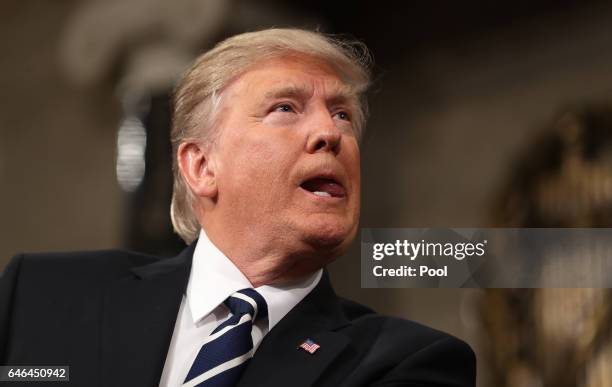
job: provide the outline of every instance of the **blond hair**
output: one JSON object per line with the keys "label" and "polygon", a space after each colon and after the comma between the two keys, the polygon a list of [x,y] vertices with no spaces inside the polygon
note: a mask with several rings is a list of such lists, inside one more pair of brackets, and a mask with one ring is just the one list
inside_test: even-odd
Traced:
{"label": "blond hair", "polygon": [[201,226],[194,212],[194,196],[182,176],[177,164],[177,150],[180,144],[188,140],[196,139],[207,145],[213,144],[216,133],[215,126],[217,110],[223,89],[234,79],[245,72],[252,66],[260,61],[291,54],[303,54],[322,60],[334,69],[342,81],[351,88],[360,105],[355,120],[357,136],[361,135],[367,115],[367,106],[365,94],[370,82],[370,72],[371,58],[365,45],[359,42],[350,42],[316,32],[297,29],[279,29],[275,28],[240,34],[229,38],[217,44],[214,48],[198,57],[194,64],[184,75],[175,89],[173,101],[173,116],[171,132],[174,184],[171,208],[171,219],[175,231],[186,243],[190,243],[197,238]]}

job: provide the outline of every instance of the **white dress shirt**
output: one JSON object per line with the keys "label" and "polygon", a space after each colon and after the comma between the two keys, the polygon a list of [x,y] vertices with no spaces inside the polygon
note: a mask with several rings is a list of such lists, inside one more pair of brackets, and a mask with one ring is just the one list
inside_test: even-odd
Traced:
{"label": "white dress shirt", "polygon": [[[172,387],[181,386],[204,341],[217,326],[230,317],[230,313],[223,303],[230,295],[239,290],[252,287],[249,281],[242,273],[208,238],[206,233],[202,230],[195,248],[189,281],[180,306],[172,338],[160,382],[160,387]],[[289,286],[264,285],[255,289],[266,301],[268,308],[268,318],[256,321],[253,327],[252,336],[255,351],[265,335],[298,303],[318,284],[322,274],[322,268],[306,278]]]}

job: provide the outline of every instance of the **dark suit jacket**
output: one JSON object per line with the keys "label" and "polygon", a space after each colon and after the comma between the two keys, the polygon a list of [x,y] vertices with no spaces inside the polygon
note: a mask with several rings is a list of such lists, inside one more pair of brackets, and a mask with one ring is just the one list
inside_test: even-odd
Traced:
{"label": "dark suit jacket", "polygon": [[[70,365],[70,383],[57,383],[58,386],[109,386],[150,387],[158,385],[181,301],[189,276],[193,251],[193,245],[174,258],[164,259],[128,252],[114,251],[19,255],[11,261],[0,281],[0,365]],[[364,306],[336,297],[326,273],[313,291],[292,310],[267,334],[242,377],[239,386],[475,386],[475,358],[469,346],[456,338],[413,322],[378,315]],[[322,347],[312,355],[297,347],[309,337]]]}

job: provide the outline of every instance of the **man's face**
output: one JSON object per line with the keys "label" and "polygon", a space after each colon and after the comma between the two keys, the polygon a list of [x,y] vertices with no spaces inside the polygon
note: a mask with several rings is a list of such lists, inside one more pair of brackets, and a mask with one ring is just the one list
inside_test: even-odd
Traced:
{"label": "man's face", "polygon": [[357,103],[347,86],[343,84],[331,67],[316,59],[305,56],[290,56],[261,61],[231,83],[223,92],[219,116],[220,133],[212,154],[218,190],[215,207],[229,230],[244,237],[245,241],[257,239],[285,249],[292,253],[318,254],[330,258],[339,255],[352,240],[357,230],[360,202],[360,155],[354,119]]}

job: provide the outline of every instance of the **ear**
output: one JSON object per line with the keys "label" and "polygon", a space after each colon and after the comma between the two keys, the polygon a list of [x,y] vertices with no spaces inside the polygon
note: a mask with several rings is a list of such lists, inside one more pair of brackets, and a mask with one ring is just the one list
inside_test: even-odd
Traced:
{"label": "ear", "polygon": [[177,160],[180,171],[184,179],[196,196],[211,198],[217,197],[217,186],[214,163],[211,162],[210,151],[210,147],[206,147],[202,144],[197,142],[184,142],[179,145],[177,152]]}

